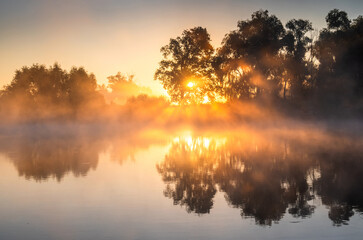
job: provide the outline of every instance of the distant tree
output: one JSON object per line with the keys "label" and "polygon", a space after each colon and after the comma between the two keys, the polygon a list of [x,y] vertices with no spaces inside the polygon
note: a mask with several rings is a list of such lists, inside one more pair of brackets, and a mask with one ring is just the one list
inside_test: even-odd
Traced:
{"label": "distant tree", "polygon": [[104,93],[105,97],[109,102],[113,102],[119,104],[124,104],[127,100],[128,98],[142,94],[152,95],[152,92],[150,88],[146,87],[142,87],[137,85],[134,80],[134,75],[124,75],[119,72],[115,75],[110,76],[106,79],[108,79],[108,86],[111,90],[111,92],[106,92]]}
{"label": "distant tree", "polygon": [[67,84],[70,104],[74,107],[78,107],[82,105],[86,105],[94,101],[102,101],[100,94],[97,91],[97,82],[95,76],[92,74],[88,74],[84,68],[77,68],[73,67],[69,73],[69,78]]}
{"label": "distant tree", "polygon": [[94,74],[88,74],[84,68],[73,68],[68,72],[64,70],[57,64],[47,68],[43,65],[36,64],[30,67],[24,67],[20,70],[16,71],[14,78],[10,84],[6,86],[2,92],[1,97],[2,109],[8,109],[8,112],[17,112],[22,115],[31,116],[38,118],[42,115],[47,114],[56,117],[58,113],[66,111],[69,112],[76,111],[80,108],[89,107],[98,107],[104,104],[104,100],[97,90],[97,83]]}
{"label": "distant tree", "polygon": [[123,115],[127,118],[132,119],[133,123],[149,123],[153,121],[157,122],[159,117],[162,117],[164,110],[169,106],[169,102],[167,101],[165,97],[159,96],[160,97],[150,96],[145,94],[141,94],[137,96],[132,96],[128,98],[124,106],[125,111]]}
{"label": "distant tree", "polygon": [[4,93],[4,97],[13,97],[17,96],[22,98],[29,103],[30,102],[35,102],[44,101],[52,103],[56,103],[60,101],[64,96],[64,85],[67,81],[67,77],[66,73],[62,70],[58,64],[54,64],[51,68],[47,69],[44,65],[34,65],[31,67],[24,67],[20,70],[16,70],[15,76],[13,80],[9,85],[5,86]]}
{"label": "distant tree", "polygon": [[126,89],[121,89],[124,88],[124,83],[134,83],[134,75],[124,75],[119,72],[115,75],[107,77],[108,81],[108,87],[110,87],[112,91],[119,91],[120,89],[124,90],[128,90]]}
{"label": "distant tree", "polygon": [[203,100],[207,95],[210,99],[213,93],[211,90],[211,80],[213,77],[213,70],[211,65],[212,57],[214,50],[210,42],[210,37],[206,29],[201,27],[196,27],[185,31],[183,31],[182,36],[170,40],[169,44],[161,48],[161,51],[163,55],[163,60],[159,63],[159,67],[156,71],[154,78],[160,81],[170,96],[172,101],[180,103],[203,102]]}

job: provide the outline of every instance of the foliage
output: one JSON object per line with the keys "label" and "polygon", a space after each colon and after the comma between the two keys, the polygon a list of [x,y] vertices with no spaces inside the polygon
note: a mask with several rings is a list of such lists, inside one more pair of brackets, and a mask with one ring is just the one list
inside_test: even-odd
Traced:
{"label": "foliage", "polygon": [[[287,22],[285,28],[275,15],[270,15],[267,10],[260,10],[252,14],[251,19],[239,21],[237,29],[225,35],[221,46],[214,55],[210,40],[206,30],[200,27],[184,31],[183,36],[171,40],[169,44],[161,49],[164,57],[154,77],[161,81],[174,102],[181,103],[189,103],[194,99],[199,103],[204,95],[213,93],[215,98],[219,96],[229,101],[245,99],[261,99],[263,103],[274,104],[278,102],[284,102],[317,113],[327,111],[332,111],[333,107],[346,111],[360,112],[363,101],[363,35],[363,19],[360,15],[357,19],[350,20],[346,12],[335,9],[329,12],[326,17],[327,27],[320,32],[318,38],[314,41],[312,24],[309,20],[293,19]],[[203,79],[203,88],[191,89],[185,86],[190,78]],[[203,44],[199,41],[194,40],[198,31],[203,31]]]}
{"label": "foliage", "polygon": [[346,13],[335,9],[327,15],[326,19],[328,27],[322,30],[318,40],[315,44],[315,53],[320,64],[319,69],[319,74],[316,80],[316,92],[320,103],[324,105],[334,104],[337,107],[346,108],[350,106],[355,105],[363,100],[363,49],[363,18],[360,16],[352,22],[348,18]]}
{"label": "foliage", "polygon": [[122,104],[126,103],[128,98],[142,94],[144,94],[151,95],[152,93],[151,89],[146,87],[141,87],[136,84],[134,80],[134,75],[124,75],[119,72],[115,75],[110,76],[106,79],[108,79],[108,88],[112,91],[110,92],[106,90],[108,89],[104,89],[103,94],[108,102],[112,102],[118,104]]}
{"label": "foliage", "polygon": [[[266,106],[285,107],[290,110],[295,108],[313,114],[339,113],[343,115],[363,112],[363,16],[350,20],[346,12],[334,8],[326,16],[327,27],[322,30],[317,38],[313,38],[311,21],[300,19],[293,19],[287,22],[285,27],[275,15],[270,15],[267,10],[260,10],[253,13],[250,19],[239,21],[236,29],[225,35],[220,48],[215,51],[211,43],[210,35],[205,28],[197,27],[186,30],[180,36],[170,39],[169,43],[161,48],[162,58],[154,76],[155,80],[160,81],[174,103],[181,104],[196,104],[213,102],[220,99],[224,101],[250,100]],[[38,64],[15,71],[14,80],[0,92],[0,110],[3,114],[37,118],[41,115],[56,118],[63,116],[77,115],[80,111],[97,113],[91,109],[102,109],[105,104],[104,96],[112,108],[115,104],[142,105],[149,106],[154,103],[164,105],[164,100],[154,102],[155,98],[144,96],[151,95],[151,89],[140,87],[134,82],[134,77],[120,74],[108,77],[109,82],[108,86],[98,86],[94,75],[89,73],[83,68],[74,67],[69,71],[65,71],[57,63],[48,68]],[[137,98],[127,99],[138,95],[142,95]]]}
{"label": "foliage", "polygon": [[78,68],[74,67],[68,72],[64,70],[57,64],[47,68],[43,65],[35,65],[28,67],[24,67],[20,70],[16,71],[14,78],[10,84],[5,87],[1,94],[1,108],[4,112],[13,113],[17,112],[31,118],[33,117],[38,118],[43,115],[46,117],[58,117],[75,113],[81,109],[89,109],[101,107],[104,103],[103,97],[97,92],[97,83],[94,74],[88,74],[84,68]]}
{"label": "foliage", "polygon": [[227,34],[222,42],[222,46],[219,50],[214,66],[216,70],[218,78],[217,87],[220,93],[228,99],[234,99],[249,98],[260,95],[263,92],[270,94],[276,94],[275,89],[277,84],[276,71],[278,70],[279,52],[285,32],[283,25],[277,17],[273,15],[269,15],[268,11],[264,11],[260,10],[252,14],[252,19],[238,22],[238,29]]}
{"label": "foliage", "polygon": [[[307,20],[297,19],[299,20],[294,19],[289,21],[286,25],[286,27],[288,30],[285,36],[285,44],[287,53],[286,53],[284,65],[286,66],[287,76],[290,88],[290,95],[296,99],[300,98],[306,94],[307,87],[310,86],[309,79],[311,80],[311,73],[309,72],[308,63],[305,57],[306,57],[308,45],[312,42],[312,39],[306,36],[309,31],[313,30],[311,22]],[[284,94],[286,90],[286,84],[284,87]],[[285,93],[283,98],[286,98]]]}
{"label": "foliage", "polygon": [[185,103],[202,102],[205,96],[212,97],[213,93],[211,87],[211,81],[213,78],[213,73],[211,63],[211,58],[214,52],[214,50],[210,42],[210,37],[206,29],[201,27],[196,27],[185,31],[183,31],[182,36],[170,40],[169,44],[161,48],[161,51],[163,55],[163,60],[159,63],[159,67],[156,71],[155,75],[155,79],[160,81],[170,96],[173,102]]}

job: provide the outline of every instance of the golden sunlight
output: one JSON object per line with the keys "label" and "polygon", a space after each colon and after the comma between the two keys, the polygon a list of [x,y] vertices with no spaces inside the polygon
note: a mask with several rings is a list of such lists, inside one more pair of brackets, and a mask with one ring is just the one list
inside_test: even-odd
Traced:
{"label": "golden sunlight", "polygon": [[203,102],[203,104],[210,103],[210,100],[208,96],[204,96],[202,104]]}
{"label": "golden sunlight", "polygon": [[190,88],[192,88],[196,85],[195,84],[194,82],[190,82],[186,85]]}
{"label": "golden sunlight", "polygon": [[160,240],[177,239],[300,239],[363,240],[363,201],[363,54],[363,0],[330,1],[268,0],[184,0],[73,0],[56,1],[44,0],[0,0],[0,52],[7,57],[0,58],[0,189],[7,194],[0,194],[0,240],[39,239],[156,239]]}

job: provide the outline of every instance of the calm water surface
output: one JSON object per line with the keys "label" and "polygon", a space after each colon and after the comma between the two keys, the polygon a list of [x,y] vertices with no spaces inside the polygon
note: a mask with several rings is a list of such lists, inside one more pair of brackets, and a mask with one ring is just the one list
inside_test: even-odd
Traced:
{"label": "calm water surface", "polygon": [[281,130],[271,129],[216,132],[207,131],[199,132],[185,130],[169,132],[154,130],[116,136],[92,136],[85,134],[61,135],[44,135],[31,134],[5,135],[0,137],[0,239],[206,239],[363,239],[363,140],[358,136],[349,136],[310,129]]}

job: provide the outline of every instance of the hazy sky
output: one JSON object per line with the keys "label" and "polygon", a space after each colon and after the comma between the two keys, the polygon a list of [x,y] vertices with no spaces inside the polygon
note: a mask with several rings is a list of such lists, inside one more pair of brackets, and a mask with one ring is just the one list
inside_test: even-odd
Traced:
{"label": "hazy sky", "polygon": [[8,83],[12,80],[15,70],[25,65],[31,65],[35,63],[50,65],[56,62],[68,70],[72,66],[83,66],[89,71],[94,73],[100,83],[107,83],[106,77],[120,72],[136,75],[136,82],[141,85],[150,86],[154,91],[161,92],[161,87],[158,82],[153,80],[153,75],[161,59],[160,48],[168,42],[170,38],[180,35],[183,30],[196,26],[206,27],[211,35],[214,46],[218,47],[224,35],[235,28],[238,20],[244,20],[251,17],[252,12],[261,9],[266,9],[277,16],[284,24],[291,18],[302,18],[311,20],[315,28],[320,29],[325,27],[325,17],[330,9],[336,8],[346,11],[350,18],[356,18],[359,14],[363,15],[363,0],[250,0],[226,0],[222,1],[212,0],[186,0],[182,1],[170,0],[136,0],[130,1],[118,0],[0,0],[0,86]]}

